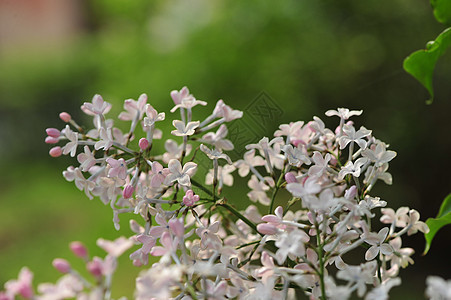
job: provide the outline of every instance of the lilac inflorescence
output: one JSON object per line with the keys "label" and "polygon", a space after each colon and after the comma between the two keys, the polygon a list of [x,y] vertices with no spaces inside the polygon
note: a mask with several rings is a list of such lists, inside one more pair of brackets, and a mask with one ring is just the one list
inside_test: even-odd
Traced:
{"label": "lilac inflorescence", "polygon": [[[82,111],[93,118],[94,129],[87,130],[78,125],[67,112],[59,115],[66,124],[63,129],[47,128],[47,143],[61,143],[58,149],[52,148],[50,156],[72,155],[81,165],[69,167],[62,173],[91,199],[96,197],[112,208],[114,227],[119,230],[121,214],[135,214],[129,225],[133,235],[112,241],[100,239],[97,244],[107,252],[106,258],[89,257],[86,248],[78,242],[71,244],[72,251],[84,261],[94,280],[88,280],[72,269],[66,261],[59,259],[54,262],[55,268],[66,274],[56,285],[42,284],[38,287],[39,299],[48,299],[56,292],[83,299],[111,299],[111,277],[116,269],[117,258],[130,248],[136,248],[129,256],[135,266],[145,266],[136,281],[135,299],[229,299],[294,299],[300,292],[313,299],[348,299],[354,294],[365,299],[386,299],[390,288],[400,284],[399,270],[412,263],[413,248],[402,248],[402,235],[428,231],[426,224],[420,221],[418,211],[406,207],[396,210],[387,207],[387,202],[370,193],[379,180],[391,185],[392,177],[388,170],[389,163],[396,155],[386,144],[373,136],[373,132],[362,126],[357,130],[350,118],[363,112],[341,108],[325,112],[327,116],[340,118],[336,128],[328,129],[320,118],[315,116],[311,122],[299,121],[280,125],[273,137],[263,137],[260,141],[246,146],[247,151],[241,160],[233,161],[225,152],[235,149],[232,141],[227,139],[227,123],[242,117],[243,113],[219,100],[211,114],[203,120],[195,120],[193,111],[208,104],[204,101],[198,100],[185,88],[170,93],[174,103],[172,113],[178,112],[181,118],[172,120],[174,129],[169,132],[174,138],[164,141],[164,153],[156,153],[152,145],[164,135],[157,125],[168,117],[149,104],[145,93],[137,100],[127,99],[118,120],[131,123],[129,131],[124,133],[106,116],[112,106],[99,95],[82,105]],[[18,281],[9,281],[0,299],[13,299],[17,294],[29,299],[35,294],[30,288],[30,277],[25,269]],[[233,186],[238,177],[246,178],[250,190],[238,199],[228,198],[223,186]],[[349,265],[350,255],[360,255],[361,265]],[[248,200],[245,211],[238,210],[232,204]],[[207,174],[197,174],[201,162],[207,165]],[[379,223],[376,218],[376,213],[382,213]],[[439,281],[430,279],[431,286]]]}

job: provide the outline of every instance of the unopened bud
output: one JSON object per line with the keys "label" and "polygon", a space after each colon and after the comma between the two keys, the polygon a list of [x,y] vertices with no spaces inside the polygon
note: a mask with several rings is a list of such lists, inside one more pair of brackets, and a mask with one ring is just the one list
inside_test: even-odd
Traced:
{"label": "unopened bud", "polygon": [[51,137],[58,138],[60,135],[60,130],[59,130],[55,128],[47,128],[46,131],[47,135]]}
{"label": "unopened bud", "polygon": [[124,199],[130,199],[128,198],[132,197],[134,191],[134,187],[132,185],[127,185],[124,189],[123,191],[123,195]]}
{"label": "unopened bud", "polygon": [[64,273],[64,274],[69,272],[71,269],[71,267],[68,261],[64,259],[60,258],[55,258],[52,263],[53,267],[59,271],[59,272]]}
{"label": "unopened bud", "polygon": [[102,276],[103,271],[102,273],[103,268],[101,259],[97,257],[94,257],[94,259],[92,261],[88,262],[86,266],[88,271],[94,276],[98,277]]}
{"label": "unopened bud", "polygon": [[284,175],[286,176],[284,176],[287,183],[295,183],[297,182],[296,178],[293,173],[289,172]]}
{"label": "unopened bud", "polygon": [[48,136],[45,139],[45,143],[50,144],[55,144],[59,142],[59,138]]}
{"label": "unopened bud", "polygon": [[144,150],[148,148],[149,146],[149,141],[145,138],[141,138],[139,141],[139,146],[141,150]]}
{"label": "unopened bud", "polygon": [[73,242],[71,242],[69,248],[70,246],[71,251],[77,256],[81,258],[87,258],[88,254],[88,252],[86,248],[81,242],[75,241]]}
{"label": "unopened bud", "polygon": [[66,123],[71,121],[71,115],[69,113],[65,112],[61,112],[59,115],[60,119],[65,122],[66,122]]}
{"label": "unopened bud", "polygon": [[354,185],[349,188],[349,189],[345,191],[345,195],[344,195],[347,200],[351,200],[352,199],[356,196],[357,192],[357,187]]}
{"label": "unopened bud", "polygon": [[57,146],[58,147],[54,147],[50,149],[49,154],[52,157],[58,157],[62,155],[62,151],[61,147]]}

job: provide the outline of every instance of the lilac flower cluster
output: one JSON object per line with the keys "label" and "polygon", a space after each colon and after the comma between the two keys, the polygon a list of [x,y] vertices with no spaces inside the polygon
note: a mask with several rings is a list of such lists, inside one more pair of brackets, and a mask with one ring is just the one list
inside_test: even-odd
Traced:
{"label": "lilac flower cluster", "polygon": [[[364,127],[356,128],[350,118],[363,113],[342,108],[325,112],[327,117],[339,117],[338,126],[331,131],[318,116],[308,123],[300,121],[281,125],[272,138],[264,137],[258,143],[247,145],[243,159],[233,162],[225,152],[234,149],[234,144],[226,138],[228,132],[226,123],[242,117],[242,111],[234,110],[220,99],[211,114],[203,121],[193,121],[193,109],[207,102],[198,100],[185,88],[170,93],[175,105],[171,112],[179,110],[180,118],[172,121],[174,128],[170,133],[178,140],[166,139],[164,153],[155,153],[152,146],[163,134],[156,124],[166,118],[165,113],[158,113],[143,93],[137,101],[130,99],[125,101],[119,120],[130,122],[130,129],[126,134],[115,127],[113,120],[106,117],[112,106],[99,95],[81,106],[84,113],[93,117],[94,129],[86,130],[77,124],[68,113],[61,113],[59,118],[68,124],[62,129],[48,128],[46,142],[50,144],[62,143],[50,150],[50,156],[70,155],[77,158],[79,165],[69,167],[62,173],[91,199],[97,197],[112,208],[114,227],[119,230],[121,213],[137,215],[129,224],[133,235],[127,239],[122,237],[113,242],[99,239],[97,244],[109,254],[104,258],[90,258],[84,246],[76,242],[70,246],[75,254],[85,260],[87,268],[94,278],[94,282],[84,278],[63,259],[54,260],[54,267],[65,275],[55,284],[40,284],[36,295],[31,286],[32,273],[24,267],[17,280],[9,281],[0,295],[0,300],[13,299],[17,295],[30,299],[111,299],[111,280],[119,256],[133,246],[135,250],[129,256],[134,265],[144,269],[136,280],[135,299],[294,299],[305,294],[311,299],[349,299],[353,294],[366,299],[387,299],[389,290],[400,283],[399,270],[413,263],[413,249],[402,247],[402,235],[428,231],[426,224],[420,221],[418,212],[405,206],[398,209],[385,208],[388,203],[370,193],[377,181],[392,184],[392,176],[387,172],[389,163],[397,154]],[[247,179],[250,191],[236,202],[247,198],[258,205],[249,204],[245,211],[240,211],[231,204],[236,201],[223,194],[223,185],[233,186],[236,175]],[[199,155],[206,155],[211,162],[211,168],[201,183],[194,179]],[[450,293],[450,286],[434,277],[427,280],[431,286],[440,285],[442,290],[428,288],[428,295],[433,300],[437,293]],[[349,265],[350,256],[359,257],[360,265]]]}

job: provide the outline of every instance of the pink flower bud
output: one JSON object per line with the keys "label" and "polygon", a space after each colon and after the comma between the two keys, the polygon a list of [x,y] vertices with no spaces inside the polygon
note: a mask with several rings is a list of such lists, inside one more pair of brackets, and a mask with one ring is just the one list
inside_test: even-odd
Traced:
{"label": "pink flower bud", "polygon": [[349,189],[345,191],[345,195],[344,195],[347,200],[355,199],[353,198],[356,196],[357,192],[357,187],[354,185],[349,188]]}
{"label": "pink flower bud", "polygon": [[70,246],[71,251],[77,256],[81,258],[87,258],[88,254],[88,252],[86,248],[81,242],[75,241],[73,242],[71,242],[69,248]]}
{"label": "pink flower bud", "polygon": [[65,122],[66,122],[66,123],[71,121],[71,115],[66,112],[61,112],[59,115],[60,119]]}
{"label": "pink flower bud", "polygon": [[148,148],[149,146],[149,141],[145,138],[141,138],[139,141],[139,146],[141,150],[144,150]]}
{"label": "pink flower bud", "polygon": [[103,271],[103,267],[101,259],[97,257],[94,257],[94,258],[92,261],[88,262],[86,266],[88,271],[93,275],[93,276],[98,277],[102,276]]}
{"label": "pink flower bud", "polygon": [[59,271],[59,272],[64,273],[68,273],[71,269],[71,267],[68,261],[64,259],[60,258],[55,258],[52,263],[53,267]]}
{"label": "pink flower bud", "polygon": [[128,198],[132,197],[134,191],[134,187],[130,185],[128,185],[124,188],[123,193],[123,197],[126,199],[130,199]]}
{"label": "pink flower bud", "polygon": [[61,147],[57,146],[58,147],[54,147],[50,149],[49,154],[52,157],[58,157],[62,155],[62,151]]}
{"label": "pink flower bud", "polygon": [[52,136],[47,136],[45,139],[45,143],[50,144],[55,144],[59,142],[59,138],[51,137]]}
{"label": "pink flower bud", "polygon": [[287,183],[295,183],[297,182],[296,178],[293,173],[287,172],[289,173],[284,174],[286,175],[284,176]]}
{"label": "pink flower bud", "polygon": [[266,223],[262,223],[257,225],[257,230],[261,233],[267,235],[272,235],[277,233],[278,231],[277,227],[271,224]]}
{"label": "pink flower bud", "polygon": [[52,137],[57,138],[60,136],[60,131],[58,129],[54,128],[47,128],[46,131],[47,135]]}

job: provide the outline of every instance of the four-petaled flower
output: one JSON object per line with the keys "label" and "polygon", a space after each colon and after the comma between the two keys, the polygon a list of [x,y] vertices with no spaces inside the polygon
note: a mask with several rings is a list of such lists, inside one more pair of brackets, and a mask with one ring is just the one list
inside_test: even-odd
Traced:
{"label": "four-petaled flower", "polygon": [[197,100],[192,96],[189,97],[186,97],[182,99],[180,103],[175,105],[171,110],[171,112],[175,112],[178,108],[192,109],[191,108],[197,105],[201,105],[204,106],[208,104],[205,101]]}
{"label": "four-petaled flower", "polygon": [[330,117],[331,116],[338,116],[343,119],[346,120],[350,118],[352,116],[358,116],[362,114],[363,110],[350,110],[346,108],[339,108],[336,110],[330,110],[326,111],[325,115]]}
{"label": "four-petaled flower", "polygon": [[85,102],[81,107],[81,108],[86,114],[91,115],[99,115],[108,113],[112,106],[110,103],[104,101],[101,95],[96,94],[93,98],[91,103],[89,102]]}
{"label": "four-petaled flower", "polygon": [[117,177],[121,179],[126,179],[127,173],[127,166],[125,160],[121,158],[117,160],[112,158],[108,158],[106,161],[111,167],[108,173],[108,177]]}
{"label": "four-petaled flower", "polygon": [[312,157],[312,161],[316,164],[309,168],[308,175],[310,176],[314,176],[318,177],[322,176],[325,171],[327,170],[328,164],[331,159],[331,156],[328,152],[323,159],[323,157],[320,152],[316,151],[315,150]]}
{"label": "four-petaled flower", "polygon": [[222,151],[215,149],[212,150],[205,146],[206,145],[201,144],[200,147],[201,151],[205,153],[209,158],[213,160],[216,159],[216,160],[220,159],[224,159],[230,164],[232,164],[232,162],[229,156],[224,153],[222,153]]}
{"label": "four-petaled flower", "polygon": [[228,132],[227,128],[225,124],[222,124],[219,128],[216,133],[212,132],[207,133],[202,137],[202,141],[206,143],[210,144],[218,148],[216,149],[229,151],[234,149],[234,147],[231,141],[224,138],[227,136]]}
{"label": "four-petaled flower", "polygon": [[95,143],[94,147],[97,151],[98,150],[102,148],[105,150],[108,150],[113,144],[113,138],[112,133],[110,128],[106,129],[102,127],[99,131],[100,139],[99,141]]}
{"label": "four-petaled flower", "polygon": [[173,122],[173,126],[176,127],[176,130],[171,131],[171,135],[172,134],[176,136],[187,136],[192,135],[195,133],[195,129],[199,126],[200,122],[199,121],[193,122],[187,122],[189,123],[185,125],[185,123],[179,120],[174,120]]}
{"label": "four-petaled flower", "polygon": [[144,123],[143,123],[145,127],[150,127],[154,125],[156,123],[154,122],[163,121],[165,118],[165,113],[158,113],[150,104],[146,104],[145,110],[146,112],[146,117],[144,117]]}
{"label": "four-petaled flower", "polygon": [[372,245],[365,253],[365,259],[369,261],[374,259],[379,253],[379,252],[385,255],[391,255],[393,252],[393,248],[387,243],[385,241],[389,231],[389,227],[383,227],[378,233],[370,232],[363,233],[361,237],[369,244]]}
{"label": "four-petaled flower", "polygon": [[136,119],[140,120],[142,117],[144,113],[144,108],[147,102],[148,98],[146,94],[141,94],[137,101],[136,101],[132,99],[128,99],[124,101],[124,108],[127,112],[121,112],[118,117],[120,120],[127,121],[132,121]]}
{"label": "four-petaled flower", "polygon": [[80,164],[81,164],[80,167],[83,172],[89,171],[90,168],[96,164],[96,160],[93,154],[88,146],[85,146],[84,149],[84,153],[81,153],[77,155],[77,159]]}
{"label": "four-petaled flower", "polygon": [[369,160],[365,157],[360,157],[362,158],[357,159],[354,164],[352,161],[348,161],[341,169],[339,173],[338,177],[341,181],[347,174],[352,174],[353,176],[358,177],[360,176],[362,166]]}
{"label": "four-petaled flower", "polygon": [[358,144],[360,148],[365,149],[366,149],[367,145],[367,143],[363,138],[368,136],[370,135],[372,131],[365,128],[363,126],[356,132],[354,126],[345,124],[343,127],[343,131],[346,135],[341,136],[339,140],[340,149],[344,149],[349,143],[354,143],[354,142]]}
{"label": "four-petaled flower", "polygon": [[177,159],[173,159],[169,161],[168,168],[170,173],[169,173],[165,179],[164,184],[168,185],[176,180],[180,185],[184,186],[188,186],[191,184],[190,180],[190,176],[194,175],[195,172],[197,168],[197,164],[192,162],[187,163],[183,166],[183,170],[180,161],[176,160]]}
{"label": "four-petaled flower", "polygon": [[69,142],[62,148],[64,156],[65,154],[66,156],[69,152],[71,157],[74,157],[77,149],[78,141],[78,135],[77,133],[72,131],[69,127],[67,124],[64,130],[64,133],[66,137],[70,142]]}
{"label": "four-petaled flower", "polygon": [[213,115],[217,117],[222,117],[227,122],[229,122],[236,119],[242,118],[243,114],[243,112],[241,111],[232,109],[232,108],[224,103],[222,99],[220,100],[218,100],[218,101],[215,108],[213,112]]}

